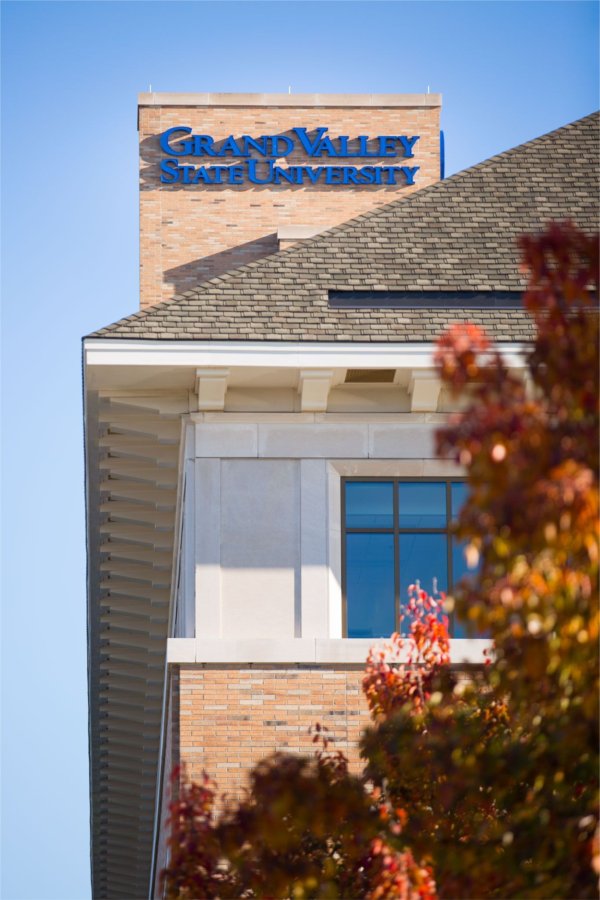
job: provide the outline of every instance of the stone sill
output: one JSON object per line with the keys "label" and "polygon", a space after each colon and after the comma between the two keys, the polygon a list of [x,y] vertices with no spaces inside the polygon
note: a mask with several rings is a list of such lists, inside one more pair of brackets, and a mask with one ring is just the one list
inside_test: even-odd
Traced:
{"label": "stone sill", "polygon": [[[167,664],[313,664],[318,665],[357,664],[364,665],[370,648],[386,642],[367,639],[323,639],[319,638],[275,639],[216,639],[170,638],[167,643]],[[451,639],[451,664],[482,665],[485,661],[484,650],[489,650],[493,644],[487,639]]]}

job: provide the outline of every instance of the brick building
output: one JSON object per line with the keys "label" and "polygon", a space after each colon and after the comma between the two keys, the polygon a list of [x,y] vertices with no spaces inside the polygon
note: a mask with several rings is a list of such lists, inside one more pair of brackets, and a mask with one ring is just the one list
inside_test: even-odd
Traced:
{"label": "brick building", "polygon": [[[370,644],[394,630],[409,580],[449,589],[465,570],[462,554],[447,531],[464,495],[460,470],[434,457],[432,434],[451,408],[430,367],[434,341],[451,321],[481,322],[517,370],[532,332],[519,303],[525,280],[516,260],[516,236],[567,216],[587,230],[596,226],[598,116],[587,117],[440,182],[439,97],[141,95],[140,102],[141,311],[88,336],[84,341],[89,569],[89,659],[93,890],[96,897],[157,897],[156,875],[163,864],[166,777],[175,761],[185,761],[192,777],[207,768],[224,791],[238,790],[251,763],[275,749],[309,750],[308,726],[324,721],[357,766],[357,739],[367,714],[359,691],[362,667]],[[453,622],[452,659],[457,664],[480,663],[486,640],[470,638]]]}
{"label": "brick building", "polygon": [[[140,308],[171,299],[174,295],[196,287],[198,283],[287,247],[300,236],[307,237],[388,202],[400,191],[404,196],[440,179],[440,95],[254,95],[142,94],[139,101],[140,175]],[[322,137],[331,139],[335,148],[338,135],[349,137],[349,153],[367,152],[368,156],[337,157],[322,155],[311,157],[317,165],[346,161],[346,167],[361,168],[366,164],[419,167],[414,178],[399,172],[391,185],[388,172],[381,183],[364,187],[327,183],[327,173],[321,173],[315,184],[270,180],[269,159],[284,159],[287,169],[312,161],[304,146],[318,140],[318,129],[327,129]],[[160,163],[166,157],[158,136],[183,124],[195,135],[209,135],[215,143],[205,145],[214,155],[175,157],[179,162],[240,165],[255,163],[255,184],[248,178],[231,186],[222,171],[201,177],[219,179],[219,183],[162,183]],[[399,134],[408,138],[418,136],[411,155],[373,156],[379,150],[374,136]],[[253,146],[246,157],[240,138],[245,135],[256,139],[265,134],[279,137],[278,145],[268,144],[266,156]],[[167,140],[177,153],[189,135],[177,131]],[[233,148],[223,146],[232,135],[243,155],[231,156]],[[361,152],[360,135],[371,137]],[[330,181],[340,175],[330,172]],[[386,154],[395,152],[391,145]]]}

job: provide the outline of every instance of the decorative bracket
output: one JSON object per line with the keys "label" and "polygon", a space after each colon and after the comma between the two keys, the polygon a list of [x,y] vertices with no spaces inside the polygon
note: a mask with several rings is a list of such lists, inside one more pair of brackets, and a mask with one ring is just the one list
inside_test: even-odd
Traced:
{"label": "decorative bracket", "polygon": [[229,372],[229,368],[198,368],[196,371],[196,382],[195,387],[198,397],[198,411],[222,411],[224,408]]}
{"label": "decorative bracket", "polygon": [[325,412],[327,408],[328,397],[334,375],[333,370],[317,369],[305,369],[300,371],[299,376],[298,389],[301,399],[301,412]]}
{"label": "decorative bracket", "polygon": [[438,405],[441,388],[441,382],[433,370],[412,370],[409,381],[408,392],[411,398],[411,412],[436,412]]}

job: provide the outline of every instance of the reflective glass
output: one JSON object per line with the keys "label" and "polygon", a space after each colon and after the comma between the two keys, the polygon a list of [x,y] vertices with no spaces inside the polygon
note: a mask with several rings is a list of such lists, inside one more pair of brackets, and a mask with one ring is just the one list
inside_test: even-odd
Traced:
{"label": "reflective glass", "polygon": [[399,528],[446,528],[446,484],[442,482],[399,482]]}
{"label": "reflective glass", "polygon": [[[452,539],[452,557],[453,579],[454,586],[465,577],[472,577],[476,574],[479,567],[475,569],[468,569],[464,553],[467,541],[459,541]],[[454,613],[454,623],[451,636],[454,638],[462,638],[477,637],[482,638],[488,636],[487,632],[483,633],[469,632],[465,621],[460,619]]]}
{"label": "reflective glass", "polygon": [[451,494],[451,513],[452,519],[456,519],[458,516],[462,507],[465,503],[469,494],[468,485],[464,482],[451,482],[450,486]]}
{"label": "reflective glass", "polygon": [[458,583],[466,574],[473,574],[477,570],[469,569],[467,566],[465,554],[466,541],[459,541],[453,538],[452,545],[453,577],[454,584]]}
{"label": "reflective glass", "polygon": [[394,551],[393,534],[347,534],[346,539],[346,584],[348,637],[353,638],[371,638],[386,637],[395,631]]}
{"label": "reflective glass", "polygon": [[393,484],[389,482],[346,482],[346,528],[393,528]]}
{"label": "reflective glass", "polygon": [[[443,534],[401,534],[399,538],[400,544],[400,599],[401,611],[408,601],[408,591],[409,585],[419,582],[422,589],[433,595],[438,592],[442,591],[446,592],[448,583],[447,566],[447,536]],[[406,617],[401,624],[402,633],[407,633],[410,629],[410,622]]]}

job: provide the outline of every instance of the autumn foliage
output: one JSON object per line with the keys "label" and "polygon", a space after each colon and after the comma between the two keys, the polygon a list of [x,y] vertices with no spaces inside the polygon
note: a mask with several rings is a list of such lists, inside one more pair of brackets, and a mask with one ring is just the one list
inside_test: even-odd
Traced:
{"label": "autumn foliage", "polygon": [[[373,722],[363,737],[364,774],[352,776],[342,754],[331,751],[323,731],[316,732],[317,752],[311,759],[277,753],[254,768],[246,798],[214,815],[215,790],[209,781],[196,786],[178,777],[171,812],[170,860],[163,876],[168,898],[252,897],[411,899],[426,898],[596,898],[599,862],[598,833],[598,243],[566,223],[521,240],[523,266],[530,275],[524,304],[536,328],[524,375],[511,371],[480,328],[456,325],[439,342],[435,363],[447,389],[463,398],[463,407],[438,434],[438,452],[465,468],[470,491],[456,530],[475,569],[451,598],[430,598],[415,585],[409,601],[409,634],[392,636],[387,647],[370,652],[363,686]],[[488,666],[451,667],[445,613],[452,605],[474,633],[489,632],[494,645]]]}
{"label": "autumn foliage", "polygon": [[417,585],[410,585],[405,614],[400,619],[410,619],[409,637],[405,637],[398,633],[393,634],[388,642],[373,647],[369,652],[363,684],[363,690],[371,713],[376,720],[385,719],[405,707],[412,713],[423,713],[430,698],[436,673],[450,662],[450,647],[447,616],[440,612],[445,598],[442,594],[435,598],[430,596]]}

